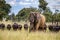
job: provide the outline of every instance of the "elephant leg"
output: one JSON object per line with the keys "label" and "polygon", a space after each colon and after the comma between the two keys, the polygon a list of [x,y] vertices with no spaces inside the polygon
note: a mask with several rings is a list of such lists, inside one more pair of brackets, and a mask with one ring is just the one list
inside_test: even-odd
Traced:
{"label": "elephant leg", "polygon": [[36,29],[37,31],[40,25],[40,23],[37,23],[36,25]]}
{"label": "elephant leg", "polygon": [[43,31],[45,31],[45,21],[41,20],[41,23],[40,23]]}
{"label": "elephant leg", "polygon": [[42,27],[42,28],[44,32],[44,27]]}
{"label": "elephant leg", "polygon": [[30,33],[33,29],[34,25],[33,23],[30,23],[29,31]]}
{"label": "elephant leg", "polygon": [[43,31],[46,31],[46,25],[43,25],[42,27]]}

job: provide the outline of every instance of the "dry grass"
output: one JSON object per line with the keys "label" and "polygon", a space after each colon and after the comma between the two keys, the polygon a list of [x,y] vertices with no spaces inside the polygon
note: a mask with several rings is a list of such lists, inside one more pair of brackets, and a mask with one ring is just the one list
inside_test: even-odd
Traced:
{"label": "dry grass", "polygon": [[[33,32],[29,33],[29,32],[24,30],[24,29],[23,27],[21,31],[19,30],[15,31],[11,29],[9,32],[6,28],[3,32],[3,30],[0,30],[0,40],[60,40],[60,32],[56,33],[54,32],[50,32],[48,29],[46,32],[40,31]],[[8,24],[12,24],[14,23],[7,21],[9,22],[0,22],[1,23],[5,23],[7,25]],[[18,24],[22,24],[23,26],[24,22],[18,22]]]}

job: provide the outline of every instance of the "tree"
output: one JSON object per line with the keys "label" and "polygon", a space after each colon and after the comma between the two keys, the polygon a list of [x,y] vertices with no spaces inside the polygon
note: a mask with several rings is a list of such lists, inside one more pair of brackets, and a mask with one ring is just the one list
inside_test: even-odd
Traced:
{"label": "tree", "polygon": [[5,0],[0,0],[0,19],[1,19],[7,15],[8,15],[9,11],[10,13],[11,6],[8,4],[7,4]]}
{"label": "tree", "polygon": [[59,14],[58,12],[57,17],[58,22],[60,22],[60,12]]}
{"label": "tree", "polygon": [[49,4],[44,0],[39,0],[39,9],[44,11],[46,8],[46,6]]}
{"label": "tree", "polygon": [[15,15],[22,20],[27,20],[30,12],[37,12],[38,11],[37,8],[36,8],[30,7],[32,8],[24,8],[17,13],[19,14]]}
{"label": "tree", "polygon": [[16,19],[16,17],[14,13],[12,13],[11,16],[11,20],[14,22]]}
{"label": "tree", "polygon": [[44,16],[45,14],[46,20],[47,22],[51,22],[52,20],[52,13],[50,9],[48,8],[50,7],[46,8],[43,14]]}
{"label": "tree", "polygon": [[57,20],[58,22],[59,17],[58,19],[59,14],[58,16],[59,12],[58,14],[59,10],[56,9],[54,15],[53,13],[55,23]]}
{"label": "tree", "polygon": [[39,0],[39,7],[40,13],[42,9],[43,15],[45,15],[46,19],[47,22],[51,22],[52,20],[52,13],[49,7],[47,7],[48,3],[44,0]]}

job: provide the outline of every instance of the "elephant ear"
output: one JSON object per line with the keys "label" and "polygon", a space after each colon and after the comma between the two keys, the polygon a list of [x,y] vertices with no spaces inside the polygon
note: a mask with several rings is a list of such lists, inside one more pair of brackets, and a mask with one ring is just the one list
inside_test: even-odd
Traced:
{"label": "elephant ear", "polygon": [[35,13],[35,19],[37,22],[40,18],[40,14],[39,13]]}
{"label": "elephant ear", "polygon": [[29,15],[29,20],[30,22],[34,22],[34,13],[32,11]]}

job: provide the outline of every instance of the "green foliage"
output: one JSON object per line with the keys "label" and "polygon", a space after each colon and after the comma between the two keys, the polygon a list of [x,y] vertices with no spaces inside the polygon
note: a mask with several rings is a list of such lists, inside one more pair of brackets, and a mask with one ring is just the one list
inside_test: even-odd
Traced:
{"label": "green foliage", "polygon": [[16,20],[16,17],[14,13],[12,13],[10,17],[13,22]]}
{"label": "green foliage", "polygon": [[39,0],[39,8],[42,8],[40,9],[45,10],[48,3],[44,0]]}
{"label": "green foliage", "polygon": [[36,8],[30,7],[32,8],[24,8],[18,12],[18,14],[16,16],[21,19],[23,20],[27,20],[30,12],[38,12],[37,8]]}
{"label": "green foliage", "polygon": [[58,15],[57,18],[57,19],[60,23],[60,13],[56,14]]}
{"label": "green foliage", "polygon": [[60,23],[60,14],[59,12],[58,14],[59,10],[55,10],[55,13],[53,15],[54,21],[59,21]]}
{"label": "green foliage", "polygon": [[7,16],[10,11],[11,6],[8,4],[7,4],[5,0],[0,0],[0,19],[1,19],[6,16]]}
{"label": "green foliage", "polygon": [[46,20],[47,22],[51,22],[52,20],[52,13],[49,8],[46,8],[46,9],[43,14],[44,16],[45,14]]}

